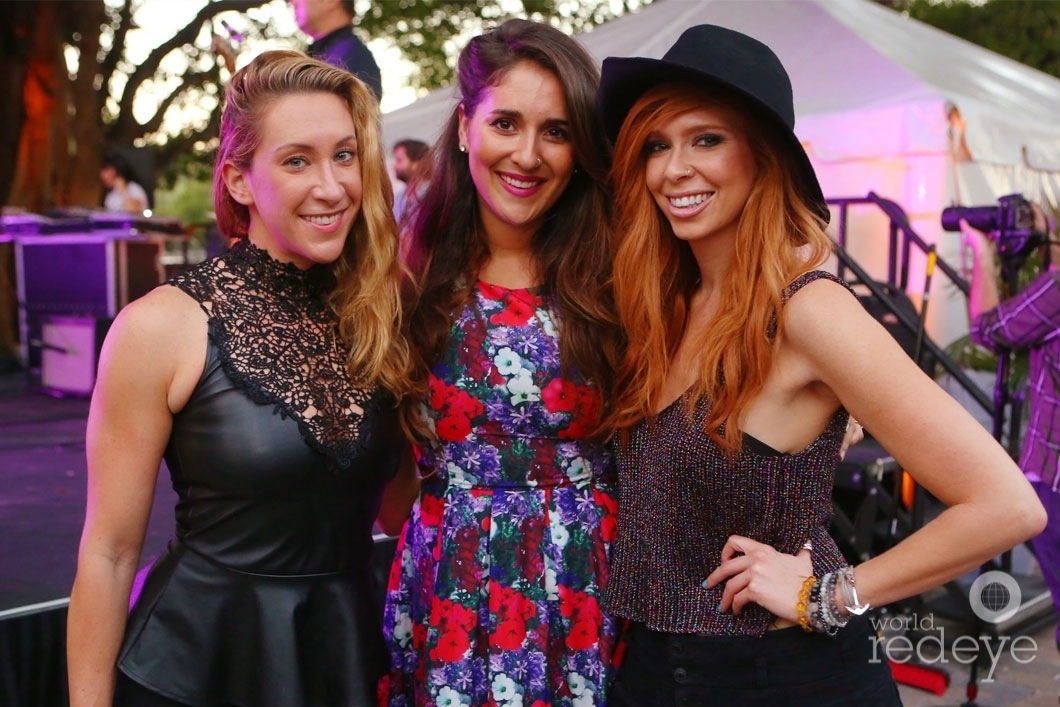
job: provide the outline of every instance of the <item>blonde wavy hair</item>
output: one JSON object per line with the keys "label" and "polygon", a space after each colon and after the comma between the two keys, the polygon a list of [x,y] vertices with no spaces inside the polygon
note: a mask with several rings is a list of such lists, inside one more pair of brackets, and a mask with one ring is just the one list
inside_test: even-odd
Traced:
{"label": "blonde wavy hair", "polygon": [[335,95],[348,106],[354,125],[361,172],[362,194],[360,208],[339,258],[330,266],[337,282],[330,303],[339,316],[340,332],[351,348],[347,366],[355,382],[361,385],[377,384],[391,391],[399,401],[410,393],[412,364],[408,343],[402,333],[402,311],[400,303],[400,284],[403,272],[398,252],[399,242],[392,207],[393,200],[392,185],[387,173],[381,134],[381,118],[378,104],[371,90],[352,74],[294,51],[270,51],[260,54],[234,75],[226,91],[214,177],[214,203],[219,229],[225,237],[246,237],[250,211],[230,195],[223,179],[223,165],[230,163],[240,170],[247,170],[261,141],[264,118],[277,98],[294,94],[323,92]]}
{"label": "blonde wavy hair", "polygon": [[694,344],[701,353],[689,403],[705,400],[711,403],[704,430],[728,453],[737,453],[743,441],[738,422],[742,413],[761,390],[772,365],[776,342],[783,334],[782,302],[785,288],[800,275],[824,262],[832,250],[832,241],[824,232],[825,223],[800,196],[794,175],[798,173],[789,148],[779,138],[770,118],[734,91],[685,83],[668,83],[649,90],[635,103],[625,120],[615,144],[611,174],[615,197],[617,246],[614,275],[616,305],[629,345],[618,372],[611,421],[621,441],[627,439],[630,428],[653,414],[674,355],[686,329],[689,301],[699,285],[699,271],[688,244],[677,239],[645,184],[646,139],[657,126],[690,110],[710,105],[735,107],[759,172],[738,222],[734,260],[721,285],[719,307],[710,326]]}

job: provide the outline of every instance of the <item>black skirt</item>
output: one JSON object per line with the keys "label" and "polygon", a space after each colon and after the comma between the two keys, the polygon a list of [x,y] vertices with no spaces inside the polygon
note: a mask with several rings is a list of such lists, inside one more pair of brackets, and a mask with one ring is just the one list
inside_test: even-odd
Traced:
{"label": "black skirt", "polygon": [[805,632],[798,627],[770,631],[760,638],[749,636],[705,636],[661,633],[647,629],[643,624],[633,624],[628,635],[627,652],[608,703],[613,707],[685,707],[745,705],[763,705],[768,707],[827,706],[889,707],[902,704],[883,651],[866,617],[857,617],[834,638]]}

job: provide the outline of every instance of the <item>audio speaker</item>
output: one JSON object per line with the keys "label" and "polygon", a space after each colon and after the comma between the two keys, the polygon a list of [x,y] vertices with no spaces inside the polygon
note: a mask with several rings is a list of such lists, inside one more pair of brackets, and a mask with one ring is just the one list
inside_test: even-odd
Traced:
{"label": "audio speaker", "polygon": [[95,383],[100,349],[110,320],[87,317],[67,317],[53,316],[43,319],[41,335],[41,384],[42,392],[58,396],[90,396]]}

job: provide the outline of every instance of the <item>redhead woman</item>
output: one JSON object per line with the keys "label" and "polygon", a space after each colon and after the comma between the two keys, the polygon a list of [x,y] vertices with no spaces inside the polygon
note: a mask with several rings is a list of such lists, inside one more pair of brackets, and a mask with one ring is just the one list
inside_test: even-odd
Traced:
{"label": "redhead woman", "polygon": [[[829,212],[814,172],[795,134],[792,90],[786,71],[771,49],[747,35],[703,24],[687,30],[662,59],[610,58],[604,61],[599,104],[615,143],[612,170],[618,244],[614,274],[616,304],[629,341],[613,401],[620,489],[619,524],[605,609],[631,622],[628,650],[609,705],[900,705],[886,662],[874,660],[867,611],[943,584],[1041,531],[1045,518],[1041,505],[1013,461],[988,432],[918,368],[840,280],[821,270],[832,245],[824,231]],[[938,517],[889,551],[850,567],[828,534],[833,474],[849,414],[853,414],[923,487],[949,506]]]}

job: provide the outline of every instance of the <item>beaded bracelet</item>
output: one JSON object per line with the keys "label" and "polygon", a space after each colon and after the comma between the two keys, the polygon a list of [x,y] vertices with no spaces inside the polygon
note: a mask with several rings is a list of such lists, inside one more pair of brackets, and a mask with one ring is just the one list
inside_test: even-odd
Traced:
{"label": "beaded bracelet", "polygon": [[817,580],[815,576],[809,576],[804,581],[800,589],[796,606],[798,619],[799,624],[805,632],[809,633],[814,631],[810,624],[809,603],[810,594]]}

